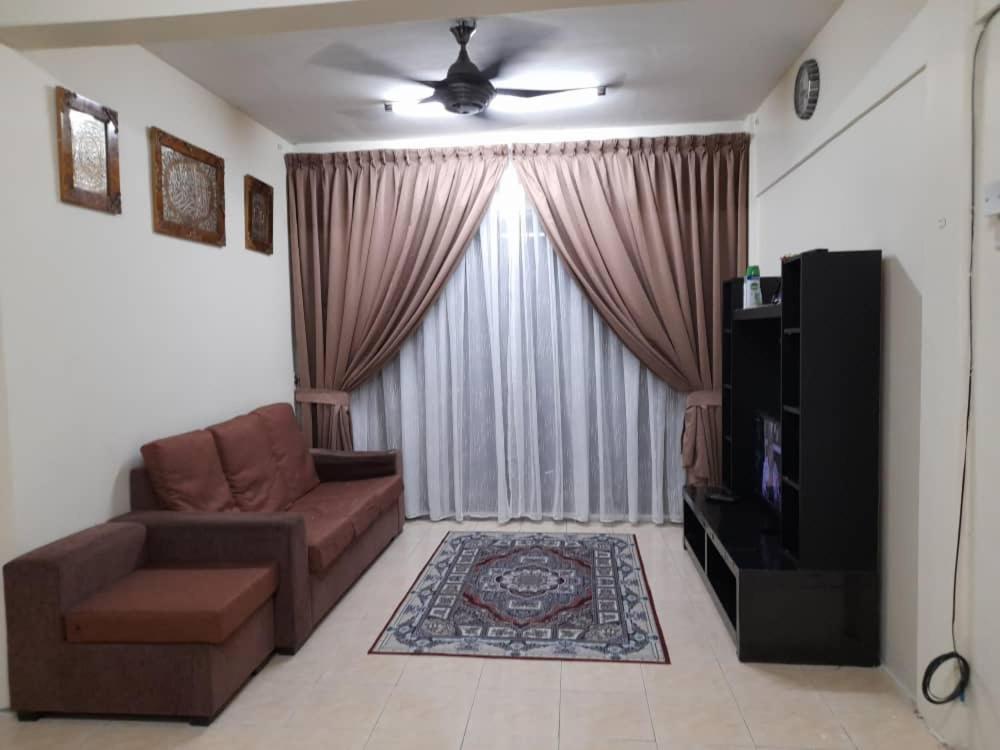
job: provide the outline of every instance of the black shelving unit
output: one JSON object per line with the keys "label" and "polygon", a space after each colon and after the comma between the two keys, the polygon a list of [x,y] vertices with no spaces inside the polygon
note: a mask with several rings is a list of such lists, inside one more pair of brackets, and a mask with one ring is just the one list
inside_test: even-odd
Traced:
{"label": "black shelving unit", "polygon": [[[732,503],[711,502],[703,490],[688,488],[685,494],[684,543],[733,635],[741,661],[873,665],[879,662],[878,530],[879,402],[881,315],[881,252],[875,251],[832,253],[813,251],[783,261],[781,278],[761,279],[765,300],[781,288],[782,304],[742,310],[742,279],[726,281],[723,288],[723,482],[737,499]],[[780,507],[761,499],[755,421],[761,414],[780,421],[782,452]]]}

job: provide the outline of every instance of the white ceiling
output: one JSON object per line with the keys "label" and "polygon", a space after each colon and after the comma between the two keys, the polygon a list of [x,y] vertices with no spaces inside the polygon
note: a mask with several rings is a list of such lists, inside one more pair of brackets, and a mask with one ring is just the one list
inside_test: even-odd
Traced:
{"label": "white ceiling", "polygon": [[[217,40],[149,44],[149,50],[292,143],[389,139],[523,128],[593,127],[737,120],[752,113],[840,4],[842,0],[674,0],[660,3],[539,12],[479,19],[479,30],[468,48],[473,61],[484,65],[511,41],[536,40],[539,46],[505,70],[495,84],[511,87],[546,88],[619,83],[594,103],[568,110],[515,115],[492,112],[489,120],[479,117],[411,118],[385,112],[381,101],[425,95],[430,91],[379,74],[377,61],[421,79],[441,79],[459,51],[444,21],[332,29]],[[369,69],[373,74],[346,72],[344,68]]]}

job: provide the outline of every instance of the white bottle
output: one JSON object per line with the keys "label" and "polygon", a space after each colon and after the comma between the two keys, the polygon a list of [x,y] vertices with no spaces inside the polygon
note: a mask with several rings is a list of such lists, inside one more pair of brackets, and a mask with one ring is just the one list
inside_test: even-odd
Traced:
{"label": "white bottle", "polygon": [[752,265],[747,268],[743,289],[743,308],[751,308],[763,305],[760,276],[759,266]]}

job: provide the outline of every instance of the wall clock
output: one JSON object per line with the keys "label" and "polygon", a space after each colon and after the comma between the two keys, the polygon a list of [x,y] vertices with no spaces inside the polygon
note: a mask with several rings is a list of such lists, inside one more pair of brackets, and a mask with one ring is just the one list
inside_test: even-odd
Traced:
{"label": "wall clock", "polygon": [[816,108],[818,102],[820,86],[820,72],[818,63],[814,58],[802,63],[796,77],[794,93],[794,105],[797,116],[801,119],[806,120],[811,118]]}

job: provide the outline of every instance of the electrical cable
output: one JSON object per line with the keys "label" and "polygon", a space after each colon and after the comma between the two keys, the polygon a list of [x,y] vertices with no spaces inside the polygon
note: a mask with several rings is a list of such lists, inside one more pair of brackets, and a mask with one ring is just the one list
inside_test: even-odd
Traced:
{"label": "electrical cable", "polygon": [[[976,125],[977,76],[979,55],[982,43],[990,24],[1000,12],[999,6],[991,11],[982,22],[973,53],[971,91],[971,208],[968,273],[968,315],[969,359],[959,512],[952,585],[951,624],[952,650],[936,657],[926,667],[922,681],[922,693],[926,700],[935,705],[942,705],[964,697],[970,681],[971,669],[969,662],[958,650],[956,630],[958,583],[968,475],[968,457],[972,418],[974,371],[974,274],[976,231],[977,130]],[[943,665],[955,661],[960,675],[955,686],[947,695],[939,696],[932,691],[931,683],[936,673]]]}

